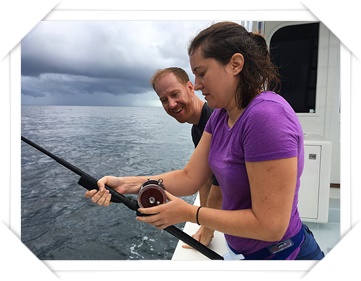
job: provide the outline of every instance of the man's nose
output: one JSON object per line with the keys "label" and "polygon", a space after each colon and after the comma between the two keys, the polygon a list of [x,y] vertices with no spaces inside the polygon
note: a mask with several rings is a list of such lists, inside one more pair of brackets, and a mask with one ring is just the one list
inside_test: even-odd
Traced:
{"label": "man's nose", "polygon": [[169,107],[172,108],[176,107],[177,103],[175,99],[169,99],[168,103],[169,101]]}

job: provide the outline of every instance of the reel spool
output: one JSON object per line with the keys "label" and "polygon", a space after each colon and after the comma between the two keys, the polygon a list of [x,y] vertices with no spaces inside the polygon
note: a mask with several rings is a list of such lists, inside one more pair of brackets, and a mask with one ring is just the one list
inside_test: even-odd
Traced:
{"label": "reel spool", "polygon": [[139,207],[143,207],[146,208],[156,206],[165,203],[167,198],[165,193],[164,190],[165,189],[163,183],[162,185],[163,180],[159,179],[158,181],[154,180],[149,180],[147,181],[142,185],[138,194],[138,203]]}

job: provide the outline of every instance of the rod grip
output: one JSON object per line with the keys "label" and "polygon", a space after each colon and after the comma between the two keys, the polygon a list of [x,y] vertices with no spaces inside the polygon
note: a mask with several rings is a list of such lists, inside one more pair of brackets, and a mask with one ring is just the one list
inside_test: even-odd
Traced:
{"label": "rod grip", "polygon": [[[138,204],[137,200],[125,196],[117,192],[113,189],[107,186],[104,187],[110,192],[112,196],[111,198],[111,202],[119,203],[123,203],[131,209],[137,211],[139,207]],[[83,174],[82,174],[78,182],[78,184],[89,190],[93,190],[94,189],[99,190],[97,183],[98,180],[91,176],[85,173]]]}

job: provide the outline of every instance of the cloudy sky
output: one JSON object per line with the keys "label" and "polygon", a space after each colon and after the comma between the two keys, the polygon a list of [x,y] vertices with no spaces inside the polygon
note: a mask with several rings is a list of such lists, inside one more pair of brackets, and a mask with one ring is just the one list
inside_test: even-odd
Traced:
{"label": "cloudy sky", "polygon": [[177,66],[185,68],[193,82],[193,75],[190,70],[187,49],[190,40],[202,29],[210,25],[212,21],[154,21],[42,21],[30,32],[23,39],[21,43],[21,100],[23,105],[133,105],[140,106],[144,105],[161,106],[157,96],[151,87],[149,81],[152,75],[157,69],[172,66]]}

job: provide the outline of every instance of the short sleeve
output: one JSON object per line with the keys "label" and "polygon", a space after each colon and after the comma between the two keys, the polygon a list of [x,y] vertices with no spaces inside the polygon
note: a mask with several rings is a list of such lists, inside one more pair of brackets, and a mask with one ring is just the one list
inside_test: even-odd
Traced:
{"label": "short sleeve", "polygon": [[245,160],[250,162],[272,160],[291,157],[298,156],[299,128],[296,115],[283,105],[272,101],[262,101],[253,106],[246,118],[242,139],[243,141]]}

